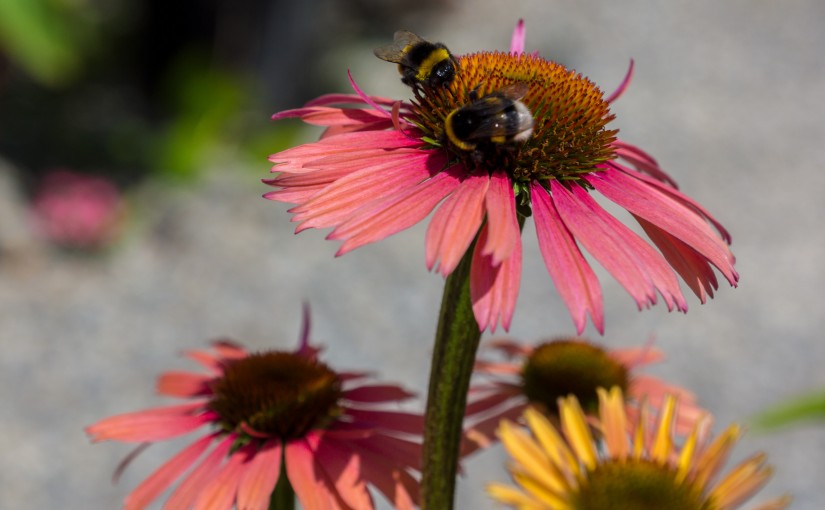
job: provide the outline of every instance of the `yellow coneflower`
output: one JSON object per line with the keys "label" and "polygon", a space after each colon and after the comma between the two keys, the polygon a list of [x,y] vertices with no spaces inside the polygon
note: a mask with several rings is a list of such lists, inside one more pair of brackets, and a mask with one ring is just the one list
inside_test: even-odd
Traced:
{"label": "yellow coneflower", "polygon": [[[493,499],[520,509],[587,510],[662,510],[731,510],[739,508],[765,484],[773,472],[763,453],[754,454],[719,479],[718,475],[741,432],[741,428],[733,424],[714,440],[699,432],[698,425],[679,448],[673,440],[672,430],[676,406],[676,398],[667,397],[654,430],[648,430],[648,420],[640,420],[633,438],[627,433],[624,400],[620,387],[599,391],[599,428],[603,439],[595,441],[580,405],[574,395],[559,400],[561,431],[557,430],[542,414],[528,407],[524,417],[534,437],[511,422],[504,420],[499,429],[499,436],[513,459],[509,469],[518,488],[494,482],[487,487]],[[791,498],[784,496],[763,503],[750,510],[778,510],[787,506]]]}

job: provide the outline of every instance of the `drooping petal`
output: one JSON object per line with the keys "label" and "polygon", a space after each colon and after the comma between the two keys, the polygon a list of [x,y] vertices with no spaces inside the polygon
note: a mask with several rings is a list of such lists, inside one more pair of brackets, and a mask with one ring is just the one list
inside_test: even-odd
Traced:
{"label": "drooping petal", "polygon": [[707,259],[685,243],[640,217],[634,216],[653,243],[657,246],[669,263],[699,299],[701,303],[705,303],[708,297],[713,297],[715,291],[718,287],[718,281],[716,275]]}
{"label": "drooping petal", "polygon": [[494,265],[493,256],[483,254],[483,248],[487,243],[487,239],[489,228],[485,224],[480,233],[474,249],[470,273],[470,291],[472,304],[475,317],[481,331],[489,328],[493,333],[499,321],[505,331],[509,330],[517,299],[520,285],[522,253],[521,248],[521,238],[517,238],[514,248],[510,256],[498,265]]}
{"label": "drooping petal", "polygon": [[285,453],[285,459],[287,475],[299,501],[305,510],[329,510],[338,508],[333,495],[322,478],[316,471],[313,459],[313,452],[305,439],[300,439],[287,443]]}
{"label": "drooping petal", "polygon": [[171,438],[186,434],[211,421],[212,417],[210,413],[196,414],[191,413],[203,408],[203,402],[172,406],[116,415],[100,421],[86,428],[86,433],[91,436],[92,441],[115,440],[126,442],[153,442]]}
{"label": "drooping petal", "polygon": [[234,435],[229,435],[221,442],[215,448],[183,481],[175,490],[163,506],[164,510],[189,510],[202,491],[211,484],[222,463],[227,456],[235,439]]}
{"label": "drooping petal", "polygon": [[483,249],[483,255],[492,255],[493,264],[497,265],[509,257],[519,241],[521,234],[518,222],[515,205],[515,198],[512,184],[505,171],[497,170],[490,177],[489,187],[486,196],[486,202],[488,233],[487,241]]}
{"label": "drooping petal", "polygon": [[675,308],[681,311],[686,310],[687,306],[674,273],[661,255],[637,235],[599,206],[586,191],[576,184],[570,189],[554,180],[551,183],[551,191],[554,201],[565,224],[575,236],[588,250],[635,299],[640,309],[656,303],[656,289],[662,294],[669,310]]}
{"label": "drooping petal", "polygon": [[333,126],[367,124],[382,122],[386,123],[383,129],[391,127],[391,121],[385,116],[372,109],[346,108],[340,108],[321,106],[306,107],[283,111],[273,115],[271,120],[280,120],[286,118],[301,118],[302,121],[308,124],[322,126]]}
{"label": "drooping petal", "polygon": [[350,449],[348,443],[321,439],[316,448],[313,455],[317,468],[321,469],[329,482],[334,485],[338,495],[348,506],[354,509],[372,509],[374,505],[361,469],[362,460],[358,452]]}
{"label": "drooping petal", "polygon": [[518,419],[524,411],[526,404],[522,403],[494,415],[472,424],[465,431],[461,446],[461,453],[462,457],[469,455],[475,451],[482,448],[486,448],[493,444],[496,438],[496,431],[503,420],[509,420],[513,421]]}
{"label": "drooping petal", "polygon": [[174,372],[170,371],[163,374],[158,378],[157,385],[157,392],[163,395],[183,398],[201,396],[212,394],[207,382],[214,378],[201,374],[186,372]]}
{"label": "drooping petal", "polygon": [[[677,182],[660,168],[656,160],[639,148],[620,140],[615,140],[612,145],[616,155],[633,165],[639,172],[643,172],[660,181],[678,190]],[[611,166],[608,163],[604,166]]]}
{"label": "drooping petal", "polygon": [[292,221],[301,222],[295,233],[310,228],[324,228],[339,225],[354,216],[355,212],[374,202],[391,199],[419,185],[432,175],[428,163],[430,156],[417,150],[418,154],[409,154],[398,160],[386,158],[372,166],[367,166],[335,181],[318,192],[305,202],[290,210],[295,214]]}
{"label": "drooping petal", "polygon": [[364,385],[343,392],[343,398],[356,402],[368,403],[372,403],[394,401],[403,401],[415,396],[415,394],[411,393],[396,385]]}
{"label": "drooping petal", "polygon": [[350,408],[346,410],[346,415],[353,417],[360,426],[370,427],[386,429],[396,432],[411,434],[421,434],[423,427],[423,416],[410,413],[379,410],[369,410]]}
{"label": "drooping petal", "polygon": [[244,468],[244,463],[247,459],[251,449],[247,447],[235,452],[230,455],[228,460],[215,475],[213,479],[200,493],[195,501],[194,510],[231,510],[235,501],[238,488]]}
{"label": "drooping petal", "polygon": [[397,510],[413,510],[418,500],[418,482],[407,471],[396,468],[388,460],[385,453],[375,453],[369,450],[359,449],[359,455],[362,461],[360,465],[362,476],[369,480],[371,484],[389,500]]}
{"label": "drooping petal", "polygon": [[282,449],[279,441],[273,440],[266,442],[254,455],[249,461],[249,464],[241,480],[238,488],[237,503],[238,510],[264,510],[268,508],[271,495],[280,475]]}
{"label": "drooping petal", "polygon": [[436,211],[428,227],[426,239],[426,262],[428,269],[432,270],[436,262],[440,260],[439,271],[445,277],[453,272],[475,237],[484,218],[484,201],[490,179],[484,171],[476,171],[466,177],[455,190]]}
{"label": "drooping petal", "polygon": [[369,203],[355,211],[350,219],[339,225],[328,237],[329,239],[344,240],[336,255],[340,256],[356,248],[385,238],[418,223],[431,212],[438,202],[454,191],[460,182],[458,173],[462,170],[453,168],[437,174],[430,179],[387,198],[373,203]]}
{"label": "drooping petal", "polygon": [[613,161],[609,161],[605,165],[610,167],[648,184],[669,196],[674,200],[689,208],[709,222],[714,226],[725,243],[731,244],[731,237],[729,233],[701,204],[674,188],[665,184],[638,171],[633,170]]}
{"label": "drooping petal", "polygon": [[604,333],[603,306],[601,288],[596,276],[579,249],[572,235],[563,222],[549,194],[540,184],[534,183],[531,188],[531,197],[538,242],[546,267],[573,320],[579,335],[584,331],[588,314],[599,332]]}
{"label": "drooping petal", "polygon": [[720,270],[732,284],[736,282],[735,272],[733,268],[733,257],[724,241],[712,231],[706,220],[669,196],[624,173],[611,169],[589,175],[585,179],[605,196],[622,207],[682,241],[704,257]]}
{"label": "drooping petal", "polygon": [[145,508],[170,486],[188,469],[192,466],[214,440],[214,436],[208,435],[193,443],[177,454],[156,470],[130,493],[125,499],[124,510],[139,510]]}

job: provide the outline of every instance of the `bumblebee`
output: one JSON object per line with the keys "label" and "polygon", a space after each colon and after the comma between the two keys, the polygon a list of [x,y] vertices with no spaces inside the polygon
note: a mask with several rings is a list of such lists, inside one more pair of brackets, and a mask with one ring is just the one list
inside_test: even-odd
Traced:
{"label": "bumblebee", "polygon": [[440,43],[431,43],[406,30],[399,30],[394,35],[394,43],[374,50],[374,54],[380,59],[397,64],[403,83],[413,88],[422,84],[431,88],[446,86],[454,79],[458,65],[456,60],[444,44]]}
{"label": "bumblebee", "polygon": [[479,144],[489,143],[498,144],[505,144],[513,142],[523,142],[529,139],[533,132],[534,120],[531,112],[520,99],[528,92],[528,86],[524,83],[516,83],[505,87],[479,98],[475,98],[471,95],[472,102],[451,112],[445,119],[445,136],[456,147],[465,151],[475,150]]}

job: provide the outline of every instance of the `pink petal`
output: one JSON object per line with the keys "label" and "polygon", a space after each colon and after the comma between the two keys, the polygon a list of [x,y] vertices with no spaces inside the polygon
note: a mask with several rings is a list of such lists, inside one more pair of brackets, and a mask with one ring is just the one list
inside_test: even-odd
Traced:
{"label": "pink petal", "polygon": [[620,140],[616,140],[612,144],[616,155],[632,164],[638,171],[646,173],[656,179],[669,185],[674,188],[678,188],[677,183],[666,173],[661,169],[655,159],[639,148]]}
{"label": "pink petal", "polygon": [[235,501],[238,487],[244,470],[244,463],[248,458],[249,448],[244,448],[229,455],[229,461],[218,471],[210,483],[203,488],[196,500],[193,510],[231,510]]}
{"label": "pink petal", "polygon": [[246,358],[249,354],[245,348],[231,340],[227,339],[221,339],[212,342],[212,347],[222,360],[231,360]]}
{"label": "pink petal", "polygon": [[714,292],[718,287],[718,281],[712,268],[706,259],[689,246],[661,229],[641,218],[636,216],[637,220],[653,243],[657,246],[669,263],[687,284],[703,304],[709,297],[713,298]]}
{"label": "pink petal", "polygon": [[468,403],[465,410],[465,416],[470,416],[486,412],[519,395],[518,393],[502,392],[497,392],[480,399],[469,402]]}
{"label": "pink petal", "polygon": [[523,19],[519,19],[512,35],[510,47],[510,53],[514,55],[518,55],[524,53],[525,39],[525,27]]}
{"label": "pink petal", "polygon": [[588,250],[635,299],[639,308],[656,303],[656,289],[660,292],[665,299],[668,309],[686,310],[687,306],[682,295],[675,275],[661,255],[634,233],[599,206],[587,192],[576,184],[570,190],[553,179],[551,183],[552,197],[564,222],[574,235]]}
{"label": "pink petal", "polygon": [[192,415],[191,413],[204,407],[203,401],[192,404],[188,404],[121,414],[104,419],[86,428],[86,433],[91,436],[92,441],[115,440],[126,442],[154,442],[179,436],[190,432],[211,421],[212,417],[211,413]]}
{"label": "pink petal", "polygon": [[494,264],[492,255],[484,255],[482,246],[486,246],[489,228],[485,225],[482,229],[474,248],[473,257],[470,273],[470,291],[472,304],[475,317],[481,331],[485,330],[489,326],[493,333],[500,321],[505,332],[509,329],[519,291],[521,271],[521,240],[519,236],[510,256],[497,265]]}
{"label": "pink petal", "polygon": [[[305,107],[316,106],[322,106],[330,104],[365,104],[365,102],[359,95],[353,94],[338,94],[333,93],[320,96],[308,102],[304,105]],[[372,101],[377,104],[387,106],[391,106],[398,101],[394,99],[371,96]]]}
{"label": "pink petal", "polygon": [[521,371],[521,367],[510,363],[496,363],[484,361],[476,361],[474,369],[476,373],[506,375],[517,375]]}
{"label": "pink petal", "polygon": [[442,199],[454,191],[460,182],[458,174],[462,169],[453,167],[435,175],[430,179],[416,186],[405,189],[395,195],[364,206],[355,211],[350,219],[337,227],[327,238],[344,240],[336,255],[340,256],[356,248],[385,238],[393,234],[410,227],[427,216]]}
{"label": "pink petal", "polygon": [[361,462],[360,468],[362,476],[374,486],[394,505],[397,510],[413,510],[418,499],[418,483],[407,471],[400,469],[389,462],[384,454],[366,450],[358,452]]}
{"label": "pink petal", "polygon": [[732,283],[736,281],[733,268],[733,257],[726,245],[712,230],[703,218],[669,196],[626,174],[612,169],[587,175],[585,179],[610,200],[682,241],[702,255],[718,268]]}
{"label": "pink petal", "polygon": [[349,449],[349,444],[322,439],[314,453],[315,468],[321,470],[329,482],[333,484],[338,495],[348,506],[354,509],[370,509],[374,508],[373,500],[367,488],[367,483],[361,472],[361,460],[358,454]]}
{"label": "pink petal", "polygon": [[358,425],[374,428],[380,428],[397,432],[415,435],[416,434],[421,435],[423,428],[423,417],[420,415],[401,412],[364,410],[352,408],[346,409],[346,415],[353,417]]}
{"label": "pink petal", "polygon": [[211,484],[223,461],[227,456],[236,437],[231,435],[225,438],[207,457],[203,462],[194,469],[172,494],[164,506],[164,510],[189,510],[197,497]]}
{"label": "pink petal", "polygon": [[343,398],[356,402],[370,402],[368,403],[395,401],[401,401],[406,400],[415,396],[415,394],[408,392],[399,386],[395,385],[365,385],[349,390],[344,391]]}
{"label": "pink petal", "polygon": [[675,189],[643,174],[621,165],[614,162],[608,162],[606,165],[610,167],[648,184],[669,196],[673,199],[685,206],[693,210],[699,215],[703,217],[714,226],[725,243],[731,244],[731,237],[728,231],[703,207],[699,203]]}
{"label": "pink petal", "polygon": [[207,395],[212,393],[207,383],[214,378],[205,375],[188,372],[166,372],[159,377],[157,383],[157,391],[163,395],[177,397],[191,397]]}
{"label": "pink petal", "polygon": [[528,356],[533,352],[534,348],[532,345],[528,345],[506,338],[500,338],[488,341],[484,344],[484,348],[487,349],[498,350],[509,358],[520,356]]}
{"label": "pink petal", "polygon": [[323,228],[339,225],[352,217],[355,213],[369,204],[386,202],[410,189],[414,189],[431,176],[428,163],[430,159],[429,154],[420,152],[416,155],[402,155],[401,160],[388,156],[378,164],[361,169],[339,179],[326,187],[304,203],[290,210],[295,213],[293,221],[302,222],[296,232],[311,228]]}
{"label": "pink petal", "polygon": [[461,450],[461,457],[465,457],[479,449],[489,447],[497,441],[496,431],[502,420],[506,419],[517,422],[527,406],[525,401],[513,407],[504,410],[479,422],[474,424],[465,431],[462,439]]}
{"label": "pink petal", "polygon": [[213,434],[204,437],[193,443],[177,454],[155,471],[131,492],[127,497],[124,503],[125,510],[139,510],[144,508],[152,502],[183,474],[204,452],[214,439]]}
{"label": "pink petal", "polygon": [[521,234],[518,222],[515,205],[515,198],[512,183],[505,172],[497,170],[490,177],[490,184],[486,196],[486,201],[488,233],[487,243],[483,248],[483,255],[492,255],[493,265],[497,265],[509,257],[520,240]]}
{"label": "pink petal", "polygon": [[389,463],[406,468],[410,468],[421,471],[421,443],[410,441],[386,435],[377,434],[367,438],[354,440],[349,443],[354,446],[357,445],[362,453],[371,452],[378,456],[382,457],[384,463]]}
{"label": "pink petal", "polygon": [[285,453],[285,459],[287,475],[296,495],[304,510],[329,510],[337,508],[334,497],[325,483],[321,474],[316,472],[313,453],[305,439],[301,439],[287,443]]}
{"label": "pink petal", "polygon": [[572,235],[562,220],[551,197],[540,184],[534,183],[531,188],[531,199],[538,242],[546,266],[560,295],[564,301],[575,324],[578,334],[584,331],[588,314],[599,332],[603,334],[604,330],[602,293],[598,279],[579,249]]}
{"label": "pink petal", "polygon": [[617,89],[605,100],[607,103],[611,103],[619,98],[624,93],[626,89],[629,85],[633,75],[634,67],[634,62],[631,58],[629,68],[623,80]]}
{"label": "pink petal", "polygon": [[266,442],[252,457],[238,487],[237,504],[238,510],[268,510],[270,498],[279,477],[282,459],[282,449],[279,440],[272,440]]}
{"label": "pink petal", "polygon": [[489,178],[485,171],[476,171],[466,177],[437,210],[428,227],[426,238],[426,266],[431,270],[439,259],[440,261],[439,272],[445,277],[453,272],[475,237],[484,217],[484,199],[489,183]]}
{"label": "pink petal", "polygon": [[381,121],[387,122],[385,128],[390,127],[391,123],[384,114],[382,115],[371,109],[345,108],[335,108],[320,106],[315,106],[284,111],[272,116],[272,120],[279,120],[285,118],[290,118],[299,117],[304,122],[308,124],[322,126],[334,126],[375,123]]}
{"label": "pink petal", "polygon": [[609,351],[609,356],[613,359],[631,370],[655,363],[660,362],[664,360],[664,354],[660,350],[650,347],[643,347],[639,348],[614,349]]}

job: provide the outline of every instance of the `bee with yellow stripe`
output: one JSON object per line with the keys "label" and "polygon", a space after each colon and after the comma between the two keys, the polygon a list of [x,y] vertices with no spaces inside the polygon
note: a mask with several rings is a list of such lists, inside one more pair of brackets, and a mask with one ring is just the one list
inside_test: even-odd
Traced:
{"label": "bee with yellow stripe", "polygon": [[480,144],[491,143],[500,145],[515,142],[523,142],[529,139],[533,132],[534,120],[530,110],[520,99],[526,95],[529,87],[524,83],[515,83],[497,90],[480,98],[472,98],[473,102],[452,111],[445,119],[445,136],[459,150],[470,151],[475,150]]}
{"label": "bee with yellow stripe", "polygon": [[423,39],[415,34],[405,30],[399,30],[394,35],[394,43],[375,49],[374,54],[380,59],[397,64],[404,84],[414,88],[419,85],[423,85],[434,88],[448,85],[454,78],[459,64],[444,44],[440,43],[432,43]]}

